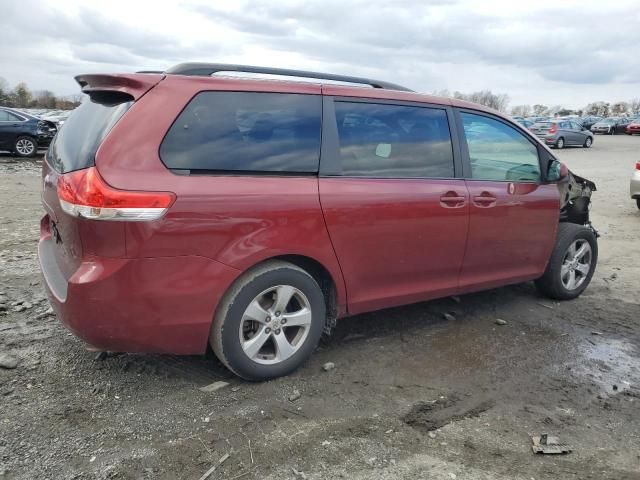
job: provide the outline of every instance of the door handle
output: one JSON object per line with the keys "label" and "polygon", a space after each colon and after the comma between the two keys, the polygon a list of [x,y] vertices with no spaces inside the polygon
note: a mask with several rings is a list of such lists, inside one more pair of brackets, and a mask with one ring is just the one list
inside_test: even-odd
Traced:
{"label": "door handle", "polygon": [[454,191],[449,191],[440,196],[440,203],[442,207],[447,208],[460,208],[465,205],[466,197]]}
{"label": "door handle", "polygon": [[475,206],[482,208],[490,208],[496,205],[497,201],[496,197],[490,193],[485,191],[478,195],[473,197],[473,202]]}

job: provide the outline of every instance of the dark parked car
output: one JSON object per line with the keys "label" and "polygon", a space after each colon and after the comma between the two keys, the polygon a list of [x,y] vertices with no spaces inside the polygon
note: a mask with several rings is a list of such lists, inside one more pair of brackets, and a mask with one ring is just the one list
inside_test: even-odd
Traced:
{"label": "dark parked car", "polygon": [[580,119],[577,119],[580,124],[585,128],[589,130],[590,130],[593,125],[599,121],[601,121],[603,117],[593,116],[588,116]]}
{"label": "dark parked car", "polygon": [[538,122],[529,129],[548,145],[555,148],[561,149],[567,146],[581,146],[589,149],[593,143],[593,133],[583,127],[574,120],[554,120],[543,122]]}
{"label": "dark parked car", "polygon": [[596,133],[610,134],[612,135],[620,133],[625,133],[626,128],[630,121],[629,119],[617,118],[607,118],[595,123],[591,128],[591,132]]}
{"label": "dark parked car", "polygon": [[[180,64],[161,74],[82,75],[75,78],[89,96],[60,129],[43,162],[41,239],[37,250],[48,294],[58,318],[74,333],[99,350],[203,354],[209,346],[227,367],[245,379],[259,380],[287,374],[304,362],[341,316],[533,280],[542,293],[561,301],[578,297],[594,275],[598,252],[597,237],[588,220],[593,183],[570,173],[534,135],[497,111],[464,101],[422,95],[390,83],[368,79],[289,70],[218,64]],[[230,70],[290,77],[287,81],[215,76]],[[291,77],[312,77],[316,83],[292,82]],[[324,79],[343,83],[322,85]]]}
{"label": "dark parked car", "polygon": [[35,155],[39,147],[44,147],[48,146],[57,131],[55,123],[43,120],[28,114],[4,107],[0,107],[0,150],[11,151],[16,155],[22,157],[27,157]]}

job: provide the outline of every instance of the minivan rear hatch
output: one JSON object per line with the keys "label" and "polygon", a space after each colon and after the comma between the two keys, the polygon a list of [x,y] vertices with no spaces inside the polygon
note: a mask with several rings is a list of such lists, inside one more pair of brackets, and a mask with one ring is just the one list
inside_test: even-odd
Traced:
{"label": "minivan rear hatch", "polygon": [[[95,254],[95,248],[90,244],[92,239],[99,237],[101,232],[93,232],[88,220],[67,214],[63,209],[59,194],[61,180],[74,173],[94,167],[96,153],[105,138],[116,124],[126,113],[137,99],[162,79],[161,75],[89,75],[76,77],[84,92],[88,94],[80,106],[76,108],[54,138],[46,154],[42,172],[42,202],[47,215],[43,220],[42,230],[50,233],[50,239],[41,255],[53,256],[58,270],[67,281],[76,271],[84,255]],[[44,267],[45,263],[51,267],[53,259],[49,258],[41,261]],[[104,227],[113,230],[121,227],[112,225]],[[121,247],[124,252],[124,232]]]}

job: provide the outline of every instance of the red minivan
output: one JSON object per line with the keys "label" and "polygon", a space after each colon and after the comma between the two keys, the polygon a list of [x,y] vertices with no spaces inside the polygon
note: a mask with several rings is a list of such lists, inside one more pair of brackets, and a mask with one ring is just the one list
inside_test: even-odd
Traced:
{"label": "red minivan", "polygon": [[[418,94],[400,86],[370,79],[250,66],[187,63],[162,72],[76,76],[86,98],[54,138],[44,161],[42,200],[46,213],[41,222],[40,263],[54,310],[66,327],[97,350],[202,354],[210,347],[228,368],[245,379],[258,380],[289,374],[311,354],[323,333],[329,333],[337,318],[373,310],[533,280],[541,291],[556,300],[578,297],[589,283],[597,263],[597,234],[590,224],[588,212],[593,183],[569,172],[539,140],[500,113],[475,104]],[[247,72],[255,78],[220,75],[226,72]]]}

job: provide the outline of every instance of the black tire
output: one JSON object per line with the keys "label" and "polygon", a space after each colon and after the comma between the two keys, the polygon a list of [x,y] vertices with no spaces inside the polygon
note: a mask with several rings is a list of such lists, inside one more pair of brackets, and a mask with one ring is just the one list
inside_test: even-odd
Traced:
{"label": "black tire", "polygon": [[557,141],[556,142],[555,147],[558,149],[563,149],[565,145],[565,141],[563,137],[559,137]]}
{"label": "black tire", "polygon": [[[38,146],[37,142],[34,138],[27,136],[19,136],[14,143],[13,152],[16,156],[24,158],[36,156]],[[24,148],[26,144],[30,144],[28,151]]]}
{"label": "black tire", "polygon": [[[555,245],[543,276],[536,280],[535,284],[538,290],[543,294],[553,299],[560,300],[568,300],[576,298],[587,288],[596,269],[598,254],[598,248],[596,236],[590,228],[584,226],[571,223],[560,223],[558,229]],[[570,290],[566,288],[562,281],[561,274],[561,269],[568,253],[569,248],[573,242],[580,239],[586,240],[591,248],[591,256],[590,269],[586,277],[577,288]]]}
{"label": "black tire", "polygon": [[636,200],[637,208],[640,209],[640,198],[636,198]]}
{"label": "black tire", "polygon": [[584,148],[589,148],[592,146],[593,142],[593,141],[592,137],[588,137],[585,139],[585,143],[583,145]]}
{"label": "black tire", "polygon": [[[304,270],[288,262],[273,260],[259,265],[243,274],[232,286],[221,301],[212,324],[210,336],[210,344],[214,352],[221,362],[234,373],[244,379],[252,381],[260,381],[286,375],[292,372],[308,359],[319,343],[326,320],[326,310],[325,299],[320,287],[314,278]],[[251,302],[263,292],[278,285],[289,285],[302,292],[310,304],[311,322],[307,336],[294,354],[282,362],[266,365],[252,360],[243,349],[239,334],[244,313]],[[286,331],[282,327],[282,335]]]}

